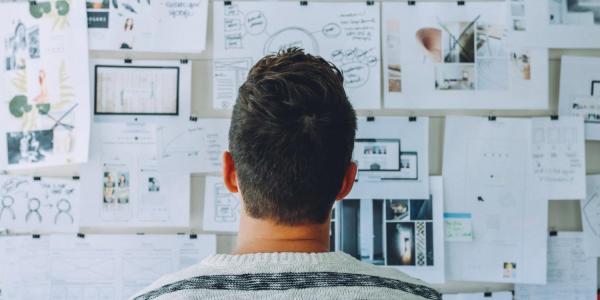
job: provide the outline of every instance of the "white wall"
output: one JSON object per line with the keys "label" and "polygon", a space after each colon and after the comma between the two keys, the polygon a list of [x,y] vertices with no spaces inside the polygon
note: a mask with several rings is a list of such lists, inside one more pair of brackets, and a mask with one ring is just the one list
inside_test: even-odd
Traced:
{"label": "white wall", "polygon": [[[360,116],[373,115],[396,115],[400,116],[415,115],[419,116],[426,115],[431,116],[430,133],[430,175],[442,175],[442,152],[444,124],[444,115],[473,115],[486,116],[490,115],[523,117],[530,116],[545,116],[557,113],[560,66],[560,56],[565,54],[574,55],[600,56],[600,50],[559,50],[555,49],[550,52],[550,109],[539,111],[456,111],[447,112],[441,111],[374,110],[357,112]],[[230,112],[213,110],[211,102],[212,96],[212,66],[211,62],[212,52],[212,12],[209,16],[207,51],[201,55],[183,57],[171,55],[139,55],[129,54],[128,57],[135,59],[178,59],[187,58],[193,62],[192,112],[199,117],[228,117]],[[577,201],[551,201],[549,209],[549,227],[556,230],[577,231],[582,231],[579,205]],[[204,180],[203,176],[193,174],[192,179],[191,220],[191,230],[195,232],[201,232]],[[463,283],[451,282],[440,287],[443,292],[499,290],[507,290],[512,289],[512,285],[503,284],[473,283]],[[586,146],[587,156],[587,174],[600,174],[600,142],[588,142]],[[20,172],[19,174],[46,176],[72,176],[78,173],[77,167],[44,169],[27,172]],[[235,247],[235,235],[220,234],[218,238],[218,251],[222,253],[230,252]],[[82,228],[82,233],[135,233],[141,231],[137,229],[109,230],[101,230],[93,228]],[[145,233],[170,233],[190,231],[186,228],[172,229],[156,228],[151,230],[145,229]],[[93,52],[91,58],[125,58],[121,54]]]}

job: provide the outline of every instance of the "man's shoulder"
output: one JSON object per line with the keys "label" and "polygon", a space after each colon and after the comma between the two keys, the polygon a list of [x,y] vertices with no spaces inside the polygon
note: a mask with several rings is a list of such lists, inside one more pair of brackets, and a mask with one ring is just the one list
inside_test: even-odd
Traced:
{"label": "man's shoulder", "polygon": [[165,299],[169,298],[186,299],[201,296],[205,298],[233,298],[251,295],[262,298],[275,298],[285,296],[291,298],[301,298],[307,295],[316,295],[324,299],[337,299],[345,293],[357,294],[366,299],[381,299],[386,298],[409,299],[441,299],[440,294],[422,281],[408,276],[393,268],[379,267],[361,262],[344,254],[334,254],[328,259],[301,262],[294,260],[279,259],[274,261],[253,261],[249,263],[245,260],[236,265],[202,263],[176,273],[164,277],[139,293],[134,299]]}

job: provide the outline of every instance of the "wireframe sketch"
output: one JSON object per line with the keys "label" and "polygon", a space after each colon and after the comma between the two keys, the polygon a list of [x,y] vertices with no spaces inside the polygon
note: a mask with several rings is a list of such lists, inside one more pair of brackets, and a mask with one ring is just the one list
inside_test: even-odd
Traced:
{"label": "wireframe sketch", "polygon": [[[446,244],[446,250],[452,258],[447,265],[448,277],[457,280],[476,280],[490,282],[511,282],[541,284],[546,280],[546,260],[544,254],[534,249],[544,249],[547,241],[547,205],[548,193],[537,183],[533,168],[533,158],[535,154],[531,150],[533,120],[509,119],[490,121],[486,118],[459,117],[446,119],[446,137],[451,138],[444,149],[444,171],[456,174],[450,178],[444,178],[444,207],[452,221],[449,233],[453,240]],[[518,269],[512,269],[504,263],[514,263]],[[479,128],[475,132],[469,128]],[[527,231],[520,230],[528,227]]]}
{"label": "wireframe sketch", "polygon": [[240,202],[238,198],[237,198],[227,190],[223,184],[217,184],[215,187],[215,201],[216,199],[215,208],[215,222],[239,222],[240,206]]}
{"label": "wireframe sketch", "polygon": [[80,1],[58,0],[58,1],[11,3],[0,4],[0,40],[4,46],[2,61],[0,71],[5,82],[0,93],[0,98],[5,99],[6,105],[0,112],[0,118],[6,121],[0,132],[6,148],[0,150],[0,164],[9,169],[21,169],[36,166],[48,166],[84,162],[87,158],[89,119],[89,109],[88,70],[85,64],[73,63],[86,61],[88,57],[86,47],[87,43],[85,25],[85,4]]}
{"label": "wireframe sketch", "polygon": [[[186,235],[87,235],[83,238],[79,238],[74,235],[56,235],[51,237],[48,247],[28,256],[32,259],[45,257],[48,265],[48,270],[43,280],[47,280],[47,284],[43,285],[45,298],[60,299],[126,299],[131,297],[142,288],[166,274],[188,267],[198,262],[203,258],[216,252],[216,240],[214,236],[206,235],[198,235],[194,240]],[[33,268],[28,272],[17,275],[17,282],[28,276],[34,276]],[[27,255],[10,254],[22,262]]]}
{"label": "wireframe sketch", "polygon": [[[353,160],[357,162],[358,171],[354,186],[348,198],[359,199],[377,198],[381,199],[400,198],[421,198],[429,196],[428,178],[423,171],[427,169],[427,146],[424,139],[427,135],[427,118],[416,119],[412,121],[408,118],[384,117],[377,117],[372,120],[365,118],[358,118],[358,129],[353,152]],[[387,128],[396,128],[391,133]]]}
{"label": "wireframe sketch", "polygon": [[239,196],[229,192],[225,186],[221,177],[213,176],[207,176],[205,180],[203,230],[218,231],[235,232],[238,230],[241,205]]}
{"label": "wireframe sketch", "polygon": [[78,211],[79,193],[79,184],[76,180],[41,178],[13,176],[0,176],[0,226],[18,231],[25,230],[60,232],[77,232],[79,215]]}
{"label": "wireframe sketch", "polygon": [[184,122],[179,126],[164,126],[158,129],[158,134],[160,142],[159,149],[159,166],[161,170],[166,170],[177,171],[186,170],[190,172],[216,172],[220,170],[221,164],[221,156],[228,146],[228,132],[230,120],[226,119],[195,119],[195,121],[188,121]]}
{"label": "wireframe sketch", "polygon": [[[86,209],[82,211],[82,226],[109,227],[115,226],[126,227],[152,227],[161,226],[186,227],[189,222],[189,207],[190,179],[189,174],[180,170],[176,172],[160,169],[158,152],[157,125],[151,122],[126,123],[122,122],[97,122],[93,126],[94,148],[90,162],[81,167],[82,190],[87,196],[83,198]],[[168,126],[176,128],[179,126]]]}
{"label": "wireframe sketch", "polygon": [[[181,2],[175,1],[127,0],[87,0],[88,27],[90,34],[90,47],[94,50],[108,50],[154,52],[181,52],[200,53],[205,48],[208,1],[204,0],[193,0]],[[181,36],[188,32],[191,27],[197,29],[197,34],[191,34],[187,36]]]}
{"label": "wireframe sketch", "polygon": [[177,115],[179,111],[179,96],[180,72],[179,67],[125,66],[95,65],[95,114],[126,115],[130,114],[145,115]]}
{"label": "wireframe sketch", "polygon": [[600,60],[596,58],[590,57],[563,56],[561,62],[559,106],[559,113],[562,115],[569,115],[582,117],[585,123],[585,135],[587,140],[600,140],[600,72],[597,70],[600,65]]}
{"label": "wireframe sketch", "polygon": [[[300,6],[296,3],[266,3],[256,2],[240,2],[225,6],[218,2],[214,7],[215,22],[214,27],[215,45],[214,82],[215,108],[230,108],[237,96],[237,90],[244,79],[250,66],[263,56],[293,47],[304,49],[308,53],[321,56],[333,62],[344,74],[344,84],[355,107],[362,108],[374,108],[380,106],[372,95],[376,93],[379,79],[377,68],[380,62],[377,4],[369,5],[354,3],[339,3],[335,4],[317,3],[307,6]],[[285,16],[278,12],[287,11]]]}

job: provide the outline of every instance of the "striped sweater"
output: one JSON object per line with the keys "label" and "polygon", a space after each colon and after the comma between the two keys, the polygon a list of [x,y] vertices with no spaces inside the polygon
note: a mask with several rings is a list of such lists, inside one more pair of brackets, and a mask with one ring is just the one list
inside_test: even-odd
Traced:
{"label": "striped sweater", "polygon": [[410,300],[441,299],[441,295],[421,281],[410,277],[394,269],[375,266],[361,262],[342,252],[326,253],[266,253],[239,255],[215,255],[207,258],[198,264],[177,273],[163,277],[131,298],[136,300],[149,299],[163,300],[170,299],[181,300],[190,299],[405,299]]}

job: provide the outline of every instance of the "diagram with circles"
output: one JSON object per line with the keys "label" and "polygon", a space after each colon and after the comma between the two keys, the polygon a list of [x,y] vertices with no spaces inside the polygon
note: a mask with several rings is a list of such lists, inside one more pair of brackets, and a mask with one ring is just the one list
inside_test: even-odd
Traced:
{"label": "diagram with circles", "polygon": [[[379,108],[380,67],[379,24],[379,4],[368,5],[364,3],[311,3],[307,5],[301,5],[296,2],[292,3],[237,2],[232,4],[214,3],[214,34],[215,42],[214,81],[213,86],[215,97],[214,107],[219,109],[230,108],[237,97],[237,90],[244,81],[247,73],[254,63],[264,56],[290,48],[299,48],[310,54],[320,56],[333,63],[344,74],[344,84],[350,100],[356,108]],[[286,10],[286,15],[278,13]]]}
{"label": "diagram with circles", "polygon": [[79,184],[77,180],[56,179],[10,176],[0,176],[0,227],[16,230],[22,230],[46,232],[76,232],[78,227],[79,209],[78,205],[79,191]]}

